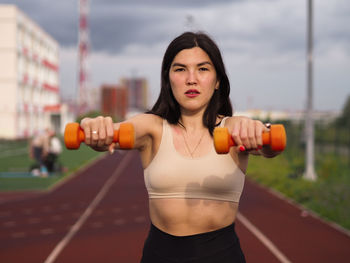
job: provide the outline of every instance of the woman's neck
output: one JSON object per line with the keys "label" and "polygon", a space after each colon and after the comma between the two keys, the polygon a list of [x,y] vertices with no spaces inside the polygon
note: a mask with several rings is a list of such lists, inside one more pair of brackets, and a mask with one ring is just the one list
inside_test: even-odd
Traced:
{"label": "woman's neck", "polygon": [[181,115],[180,119],[179,120],[180,124],[184,126],[187,132],[192,131],[196,131],[201,130],[204,128],[203,121],[203,115]]}

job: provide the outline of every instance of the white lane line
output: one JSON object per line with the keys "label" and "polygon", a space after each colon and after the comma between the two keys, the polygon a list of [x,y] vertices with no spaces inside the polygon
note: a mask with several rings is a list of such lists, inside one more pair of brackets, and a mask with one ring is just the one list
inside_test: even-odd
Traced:
{"label": "white lane line", "polygon": [[253,234],[270,250],[272,254],[278,258],[281,263],[291,263],[291,261],[274,245],[270,239],[269,239],[255,226],[245,217],[240,213],[237,214],[237,219]]}
{"label": "white lane line", "polygon": [[132,158],[132,152],[128,152],[121,161],[120,165],[117,168],[110,178],[108,179],[99,192],[75,224],[71,227],[69,232],[66,235],[56,246],[45,261],[44,263],[51,263],[55,261],[58,256],[64,248],[70,241],[73,237],[79,230],[91,214],[96,207],[104,197],[107,193],[112,185],[113,185],[123,169],[126,168],[129,162]]}

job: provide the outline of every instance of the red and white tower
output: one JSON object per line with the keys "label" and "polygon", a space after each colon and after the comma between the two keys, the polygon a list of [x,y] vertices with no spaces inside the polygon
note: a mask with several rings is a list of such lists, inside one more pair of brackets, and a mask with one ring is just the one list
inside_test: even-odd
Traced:
{"label": "red and white tower", "polygon": [[86,111],[88,107],[87,102],[87,98],[86,91],[88,80],[88,63],[87,59],[89,51],[89,38],[88,21],[89,5],[88,0],[79,0],[79,42],[78,47],[79,51],[78,72],[78,77],[79,81],[78,86],[78,115]]}

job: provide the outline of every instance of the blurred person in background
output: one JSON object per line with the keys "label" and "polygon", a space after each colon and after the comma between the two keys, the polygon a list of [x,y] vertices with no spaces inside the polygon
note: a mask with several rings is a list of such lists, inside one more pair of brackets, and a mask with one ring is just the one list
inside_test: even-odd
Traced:
{"label": "blurred person in background", "polygon": [[[149,197],[149,207],[151,223],[149,234],[144,245],[142,263],[189,262],[212,263],[241,263],[246,261],[235,231],[235,222],[239,201],[243,188],[249,153],[269,157],[275,156],[279,152],[273,152],[269,146],[262,146],[262,132],[269,130],[262,122],[243,117],[233,116],[231,103],[229,98],[230,86],[220,51],[214,41],[207,34],[187,32],[172,40],[164,54],[161,72],[161,88],[159,97],[151,111],[133,117],[127,120],[135,126],[135,148],[139,150],[144,170],[144,178]],[[85,133],[85,143],[95,150],[112,152],[120,146],[112,142],[114,129],[119,129],[120,123],[113,123],[111,117],[101,117],[94,118],[84,118],[80,124]],[[218,126],[226,126],[238,146],[231,148],[229,153],[220,155],[215,152],[213,140],[213,129]]]}
{"label": "blurred person in background", "polygon": [[58,158],[62,151],[62,144],[59,138],[56,135],[54,130],[48,132],[49,140],[49,147],[47,155],[45,157],[44,163],[49,173],[60,172],[61,172],[61,166],[58,161]]}
{"label": "blurred person in background", "polygon": [[35,162],[35,164],[31,166],[31,171],[34,176],[38,176],[47,177],[48,175],[48,170],[45,164],[45,160],[49,152],[50,147],[50,143],[51,137],[55,134],[53,130],[48,128],[43,131],[39,132],[34,136],[30,142],[29,148],[29,152],[30,158],[32,158]]}

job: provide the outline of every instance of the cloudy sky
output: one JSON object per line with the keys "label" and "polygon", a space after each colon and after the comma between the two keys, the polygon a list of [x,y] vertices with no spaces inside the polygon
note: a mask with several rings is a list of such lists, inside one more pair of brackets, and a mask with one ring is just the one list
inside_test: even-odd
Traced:
{"label": "cloudy sky", "polygon": [[[96,87],[104,83],[117,83],[122,76],[147,77],[150,87],[149,101],[151,106],[157,98],[159,90],[160,68],[163,54],[168,44],[172,39],[186,30],[203,30],[214,38],[221,49],[231,83],[231,99],[236,110],[245,110],[249,108],[259,108],[277,110],[299,110],[305,108],[306,96],[306,44],[307,0],[176,0],[90,0],[90,14],[89,18],[91,46],[89,61],[90,85]],[[346,0],[314,0],[314,39],[315,43],[314,58],[314,108],[318,110],[340,110],[350,92],[350,2]],[[62,96],[66,98],[74,96],[77,87],[76,76],[78,29],[78,1],[68,0],[53,1],[45,0],[0,0],[0,3],[15,4],[25,13],[60,43],[60,82]]]}

